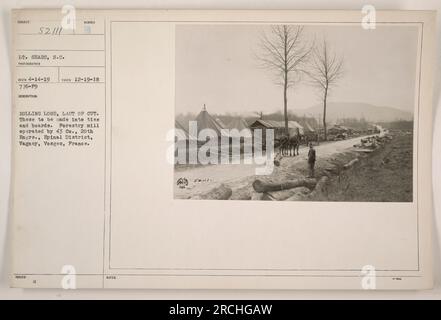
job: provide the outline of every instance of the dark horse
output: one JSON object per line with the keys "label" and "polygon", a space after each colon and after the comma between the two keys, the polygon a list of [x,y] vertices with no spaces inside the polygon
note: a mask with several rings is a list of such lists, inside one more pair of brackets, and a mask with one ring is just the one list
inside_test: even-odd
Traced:
{"label": "dark horse", "polygon": [[296,135],[290,136],[285,135],[280,138],[279,148],[282,156],[296,156],[296,151],[298,156],[299,154],[299,148],[301,141],[302,137],[299,131],[298,131]]}

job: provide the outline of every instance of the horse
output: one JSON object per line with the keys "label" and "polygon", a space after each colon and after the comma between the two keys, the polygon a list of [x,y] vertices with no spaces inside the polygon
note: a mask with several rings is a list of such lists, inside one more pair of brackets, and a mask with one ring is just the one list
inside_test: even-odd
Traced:
{"label": "horse", "polygon": [[298,156],[299,154],[299,148],[302,138],[301,134],[299,132],[295,135],[291,136],[286,135],[281,137],[279,141],[279,146],[280,152],[282,156],[296,156],[296,151]]}
{"label": "horse", "polygon": [[[297,151],[297,155],[299,155],[299,149],[302,138],[302,137],[299,133],[295,135],[290,137],[289,140],[290,150],[291,148],[293,152],[293,156],[295,156]],[[291,154],[291,149],[290,151],[290,156]]]}
{"label": "horse", "polygon": [[281,136],[279,140],[279,146],[280,154],[283,156],[288,155],[289,145],[289,137],[287,136]]}

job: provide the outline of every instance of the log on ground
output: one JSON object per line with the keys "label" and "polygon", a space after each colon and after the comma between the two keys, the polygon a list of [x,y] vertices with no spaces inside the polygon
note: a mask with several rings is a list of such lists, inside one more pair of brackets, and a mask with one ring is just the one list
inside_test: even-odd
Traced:
{"label": "log on ground", "polygon": [[327,184],[328,180],[328,177],[326,176],[322,176],[316,185],[314,192],[326,193]]}
{"label": "log on ground", "polygon": [[329,178],[326,176],[322,176],[324,177],[321,177],[317,184],[315,188],[311,193],[307,195],[307,199],[320,198],[326,197],[327,195],[327,185]]}
{"label": "log on ground", "polygon": [[306,187],[310,189],[314,188],[318,180],[311,178],[304,178],[302,179],[296,179],[287,181],[277,182],[267,182],[257,179],[252,184],[255,191],[260,193],[277,191],[295,188],[300,187]]}
{"label": "log on ground", "polygon": [[285,199],[287,201],[300,201],[305,199],[310,192],[310,189],[309,189],[305,187],[298,187],[300,188],[296,188],[292,189],[293,193],[289,198]]}
{"label": "log on ground", "polygon": [[260,199],[260,200],[269,201],[277,201],[277,199],[273,197],[270,193],[259,193],[262,195]]}
{"label": "log on ground", "polygon": [[356,152],[365,153],[371,153],[375,150],[369,149],[355,149]]}
{"label": "log on ground", "polygon": [[352,160],[343,166],[344,171],[345,170],[349,169],[360,160],[357,158],[356,158]]}
{"label": "log on ground", "polygon": [[233,190],[233,193],[232,196],[228,199],[233,200],[251,200],[254,190],[252,188],[250,184],[246,185],[246,186]]}
{"label": "log on ground", "polygon": [[211,200],[226,200],[230,198],[232,194],[232,189],[228,187],[223,184],[222,184],[218,186],[205,193],[204,193],[192,198],[192,199]]}
{"label": "log on ground", "polygon": [[262,200],[264,194],[263,193],[253,192],[252,195],[251,200]]}
{"label": "log on ground", "polygon": [[287,190],[274,191],[270,193],[265,193],[265,195],[269,195],[272,199],[270,200],[273,200],[282,201],[299,194],[304,194],[302,195],[309,193],[310,191],[308,188],[304,187],[297,187],[299,188],[285,189]]}

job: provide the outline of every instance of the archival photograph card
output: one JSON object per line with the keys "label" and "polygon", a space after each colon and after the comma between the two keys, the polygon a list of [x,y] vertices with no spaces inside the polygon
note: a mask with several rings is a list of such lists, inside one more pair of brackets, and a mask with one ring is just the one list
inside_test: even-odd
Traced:
{"label": "archival photograph card", "polygon": [[13,122],[12,247],[11,286],[30,288],[134,288],[275,289],[424,289],[432,287],[431,219],[432,211],[431,171],[432,87],[435,28],[435,13],[427,11],[288,11],[80,10],[70,7],[60,10],[14,10],[12,17]]}

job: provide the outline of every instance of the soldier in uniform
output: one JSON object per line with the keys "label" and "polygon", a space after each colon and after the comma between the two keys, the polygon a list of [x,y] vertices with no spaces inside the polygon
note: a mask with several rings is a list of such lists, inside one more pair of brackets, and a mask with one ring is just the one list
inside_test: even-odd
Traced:
{"label": "soldier in uniform", "polygon": [[314,169],[316,158],[316,151],[314,148],[312,143],[310,141],[309,145],[308,160],[309,173],[309,177],[312,178],[314,177]]}

